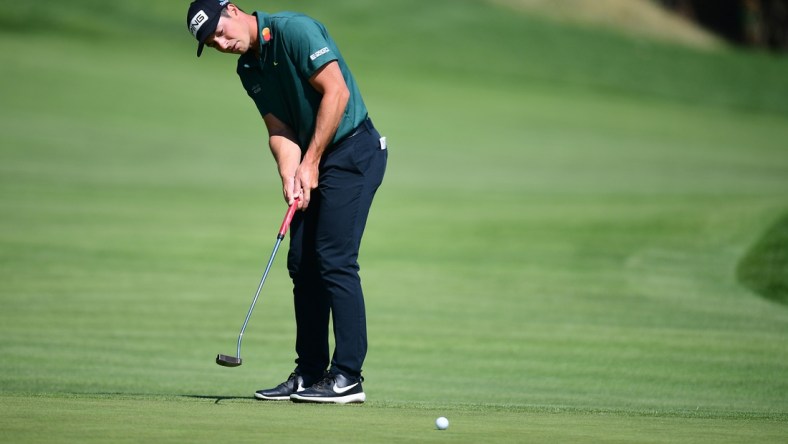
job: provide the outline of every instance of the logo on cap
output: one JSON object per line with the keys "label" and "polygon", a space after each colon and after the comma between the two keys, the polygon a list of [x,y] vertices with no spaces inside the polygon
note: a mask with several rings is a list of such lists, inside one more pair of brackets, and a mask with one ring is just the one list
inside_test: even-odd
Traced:
{"label": "logo on cap", "polygon": [[202,26],[209,18],[207,14],[201,9],[192,19],[190,23],[190,27],[189,28],[195,39],[199,30]]}

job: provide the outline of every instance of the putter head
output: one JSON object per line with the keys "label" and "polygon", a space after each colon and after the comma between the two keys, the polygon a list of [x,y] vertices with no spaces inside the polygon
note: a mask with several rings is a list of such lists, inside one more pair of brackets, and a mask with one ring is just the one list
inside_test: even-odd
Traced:
{"label": "putter head", "polygon": [[242,365],[242,359],[231,356],[224,355],[218,354],[216,358],[216,364],[226,367],[236,367]]}

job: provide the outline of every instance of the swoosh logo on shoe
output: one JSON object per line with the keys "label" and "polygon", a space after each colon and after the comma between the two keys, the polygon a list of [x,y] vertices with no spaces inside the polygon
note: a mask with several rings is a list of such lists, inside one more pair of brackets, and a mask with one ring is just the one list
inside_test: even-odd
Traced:
{"label": "swoosh logo on shoe", "polygon": [[336,383],[335,383],[333,387],[333,391],[338,394],[342,394],[350,390],[359,384],[358,382],[343,388],[338,387]]}

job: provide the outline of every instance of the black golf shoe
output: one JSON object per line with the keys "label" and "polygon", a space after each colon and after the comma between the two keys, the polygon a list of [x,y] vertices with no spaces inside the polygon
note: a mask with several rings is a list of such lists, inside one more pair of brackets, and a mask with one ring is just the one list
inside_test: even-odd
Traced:
{"label": "black golf shoe", "polygon": [[337,374],[327,373],[324,378],[305,390],[296,392],[290,395],[290,399],[295,402],[330,403],[342,404],[351,403],[363,403],[366,397],[361,384],[364,378],[352,379],[348,378],[341,374]]}
{"label": "black golf shoe", "polygon": [[295,393],[300,392],[305,390],[304,378],[302,376],[295,373],[291,373],[288,380],[271,389],[266,389],[255,391],[255,398],[263,400],[290,400],[290,396]]}

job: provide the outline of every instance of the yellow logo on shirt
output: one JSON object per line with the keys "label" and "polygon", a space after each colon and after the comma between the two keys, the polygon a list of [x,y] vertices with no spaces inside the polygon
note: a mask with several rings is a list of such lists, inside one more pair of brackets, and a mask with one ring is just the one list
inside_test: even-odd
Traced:
{"label": "yellow logo on shirt", "polygon": [[267,27],[266,27],[261,31],[261,35],[265,43],[271,40],[271,33],[269,28]]}

